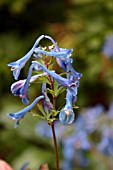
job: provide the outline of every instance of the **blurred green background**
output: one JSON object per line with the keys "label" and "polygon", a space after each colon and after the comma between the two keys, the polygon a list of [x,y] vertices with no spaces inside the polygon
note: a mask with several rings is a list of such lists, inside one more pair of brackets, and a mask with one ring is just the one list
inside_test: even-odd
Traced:
{"label": "blurred green background", "polygon": [[[60,47],[73,48],[73,58],[74,60],[73,65],[76,71],[83,73],[83,76],[80,81],[77,104],[81,108],[77,110],[77,115],[84,108],[98,104],[102,104],[106,111],[109,107],[109,105],[113,100],[113,57],[105,56],[102,50],[106,37],[113,34],[113,0],[46,0],[0,0],[0,159],[3,159],[9,162],[13,166],[15,170],[19,170],[21,166],[26,160],[30,160],[30,165],[32,169],[38,168],[42,162],[49,162],[51,169],[54,169],[53,157],[53,145],[51,140],[42,138],[35,133],[35,126],[38,120],[28,115],[25,117],[18,129],[14,129],[13,126],[14,122],[9,119],[6,115],[6,113],[16,111],[23,107],[20,100],[12,95],[10,91],[10,85],[14,82],[12,74],[10,70],[7,66],[7,64],[18,59],[24,55],[25,55],[32,46],[37,38],[42,34],[46,34],[53,37]],[[27,76],[28,64],[25,69],[22,70],[22,74],[19,78],[24,78]],[[30,92],[33,98],[39,90],[31,87],[32,92]],[[99,165],[90,167],[93,170],[100,169]],[[62,160],[62,146],[60,146],[60,157]],[[78,167],[73,170],[84,169],[83,167]],[[92,155],[91,159],[93,160]]]}

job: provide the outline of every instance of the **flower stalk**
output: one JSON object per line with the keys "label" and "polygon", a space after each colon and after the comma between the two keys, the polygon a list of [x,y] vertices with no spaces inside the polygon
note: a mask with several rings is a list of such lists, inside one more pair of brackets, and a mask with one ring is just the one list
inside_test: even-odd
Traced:
{"label": "flower stalk", "polygon": [[55,130],[54,122],[55,121],[51,122],[50,126],[51,124],[51,127],[53,136],[54,146],[56,158],[56,170],[59,170],[59,161],[58,150],[56,137]]}

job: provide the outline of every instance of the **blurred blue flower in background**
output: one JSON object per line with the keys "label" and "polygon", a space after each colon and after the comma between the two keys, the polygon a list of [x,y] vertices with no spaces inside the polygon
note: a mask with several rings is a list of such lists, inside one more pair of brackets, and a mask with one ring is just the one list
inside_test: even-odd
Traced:
{"label": "blurred blue flower in background", "polygon": [[113,156],[113,124],[110,128],[108,125],[103,125],[102,129],[101,133],[102,131],[102,134],[101,139],[98,145],[98,150],[103,153],[109,156]]}
{"label": "blurred blue flower in background", "polygon": [[76,124],[75,125],[78,130],[80,129],[84,129],[84,130],[88,132],[86,133],[91,133],[96,129],[97,129],[99,124],[98,123],[98,119],[100,118],[104,111],[104,109],[102,105],[97,105],[94,107],[90,107],[82,111],[78,117],[76,121]]}
{"label": "blurred blue flower in background", "polygon": [[102,52],[106,57],[111,58],[113,57],[113,35],[109,35],[105,40],[102,50]]}

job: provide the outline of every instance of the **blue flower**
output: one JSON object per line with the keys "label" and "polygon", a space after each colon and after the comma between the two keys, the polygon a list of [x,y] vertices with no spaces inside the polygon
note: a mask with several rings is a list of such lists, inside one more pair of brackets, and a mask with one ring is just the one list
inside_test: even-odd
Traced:
{"label": "blue flower", "polygon": [[25,80],[20,80],[16,82],[11,85],[11,91],[13,95],[14,93],[14,96],[19,96],[20,98],[20,90],[24,85],[26,80],[24,79]]}
{"label": "blue flower", "polygon": [[102,53],[107,57],[111,57],[112,59],[113,55],[113,35],[107,37],[103,46]]}
{"label": "blue flower", "polygon": [[20,95],[22,99],[22,103],[24,104],[28,104],[29,102],[28,93],[28,89],[30,81],[32,74],[32,69],[34,68],[34,64],[32,64],[29,69],[28,75],[24,85],[20,90]]}
{"label": "blue flower", "polygon": [[28,93],[28,89],[30,82],[32,82],[36,80],[34,79],[38,79],[36,78],[43,76],[48,74],[46,73],[44,73],[36,75],[35,74],[35,78],[34,76],[32,77],[31,78],[33,68],[35,68],[35,64],[34,63],[30,66],[27,78],[24,85],[20,90],[20,96],[22,99],[22,103],[24,104],[28,104],[29,102]]}
{"label": "blue flower", "polygon": [[[54,49],[53,47],[52,51],[57,52],[63,51],[64,49],[63,48],[59,48],[56,42],[49,36],[45,35],[45,38],[50,39],[53,44],[54,44]],[[65,65],[66,60],[62,60],[61,58],[63,57],[58,58],[60,57],[56,57],[56,60],[59,66],[65,71],[66,71],[66,63]]]}
{"label": "blue flower", "polygon": [[29,101],[28,96],[28,88],[30,84],[31,83],[32,83],[38,79],[40,77],[47,75],[47,73],[38,74],[31,77],[32,72],[33,64],[32,67],[30,67],[27,79],[21,80],[20,80],[16,82],[11,85],[11,91],[14,96],[20,96],[18,97],[22,98],[22,102],[25,104],[28,104]]}
{"label": "blue flower", "polygon": [[[21,89],[24,85],[26,81],[26,79],[22,80],[20,80],[16,82],[11,85],[11,91],[13,95],[14,93],[14,96],[19,96],[21,99],[21,95],[20,91]],[[30,82],[31,83],[37,80],[39,76],[40,77],[44,75],[46,75],[46,73],[44,73],[42,74],[35,75],[31,77]]]}
{"label": "blue flower", "polygon": [[11,67],[11,71],[13,71],[13,75],[16,80],[18,79],[18,77],[20,74],[21,69],[25,66],[26,63],[29,59],[33,53],[36,47],[41,39],[44,38],[44,35],[41,36],[37,39],[35,43],[31,49],[25,56],[18,60],[14,62],[9,63],[8,66]]}
{"label": "blue flower", "polygon": [[49,98],[47,94],[46,83],[43,83],[42,86],[42,93],[44,96],[44,109],[45,113],[46,111],[50,112],[51,111],[53,107],[52,103],[51,103]]}
{"label": "blue flower", "polygon": [[9,116],[11,119],[16,120],[14,127],[16,128],[18,126],[21,119],[24,118],[24,117],[27,113],[28,112],[33,108],[40,99],[44,98],[44,96],[40,96],[36,98],[30,105],[19,111],[14,113],[8,113],[7,116]]}
{"label": "blue flower", "polygon": [[73,98],[76,98],[77,90],[78,86],[79,88],[79,84],[78,80],[74,80],[72,75],[70,79],[69,79],[62,77],[56,73],[47,69],[46,66],[45,66],[40,63],[36,61],[32,61],[32,63],[36,64],[34,67],[37,71],[41,69],[44,71],[52,77],[61,85],[68,88],[68,90],[73,94],[71,95],[76,96]]}
{"label": "blue flower", "polygon": [[36,61],[32,61],[32,63],[37,65],[37,69],[35,66],[35,69],[40,70],[41,69],[45,72],[51,76],[58,82],[62,85],[66,87],[70,87],[69,88],[72,86],[76,86],[75,81],[71,80],[69,80],[66,78],[62,77],[56,73],[47,69],[46,66],[45,66],[40,63]]}
{"label": "blue flower", "polygon": [[74,113],[72,105],[73,101],[73,97],[72,92],[71,94],[69,90],[67,90],[66,99],[66,104],[64,108],[63,108],[59,114],[59,118],[63,125],[67,125],[72,123],[74,121],[75,113]]}
{"label": "blue flower", "polygon": [[80,79],[82,75],[82,74],[76,71],[75,70],[72,65],[73,59],[71,58],[66,59],[68,60],[63,60],[58,58],[57,61],[57,62],[59,65],[65,72],[70,73],[71,73],[72,77],[76,80],[76,79]]}
{"label": "blue flower", "polygon": [[113,156],[113,139],[112,135],[110,136],[102,136],[101,139],[100,144],[99,142],[97,149],[98,147],[98,150],[106,155],[111,156]]}
{"label": "blue flower", "polygon": [[56,51],[52,50],[49,52],[50,51],[41,50],[39,46],[37,49],[36,47],[34,51],[37,55],[44,54],[48,56],[51,56],[65,60],[69,57],[73,50],[74,49],[68,49],[70,50],[66,49],[65,49],[61,51]]}
{"label": "blue flower", "polygon": [[71,72],[71,74],[75,80],[78,79],[80,79],[82,75],[81,73],[76,72],[72,66],[72,63],[73,61],[70,57],[67,62],[67,71],[70,72]]}
{"label": "blue flower", "polygon": [[26,161],[22,166],[20,170],[26,170],[27,165],[28,167],[29,161]]}

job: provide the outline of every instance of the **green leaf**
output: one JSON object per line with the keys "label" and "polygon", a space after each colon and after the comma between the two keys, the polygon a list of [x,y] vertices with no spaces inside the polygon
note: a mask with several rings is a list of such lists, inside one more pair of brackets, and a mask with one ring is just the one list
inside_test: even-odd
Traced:
{"label": "green leaf", "polygon": [[43,115],[46,119],[46,114],[42,106],[43,105],[37,104],[38,107],[40,111]]}
{"label": "green leaf", "polygon": [[50,84],[50,81],[49,81],[47,76],[42,76],[44,77],[39,77],[39,80],[48,84]]}
{"label": "green leaf", "polygon": [[55,95],[55,92],[51,89],[47,88],[47,90],[53,97],[57,97]]}
{"label": "green leaf", "polygon": [[55,116],[61,111],[58,110],[51,110],[51,114]]}
{"label": "green leaf", "polygon": [[45,117],[41,115],[34,110],[33,110],[31,111],[30,111],[33,116],[34,117],[38,117],[45,120]]}
{"label": "green leaf", "polygon": [[61,86],[60,86],[55,95],[56,97],[60,94],[64,92],[66,90],[65,87]]}

